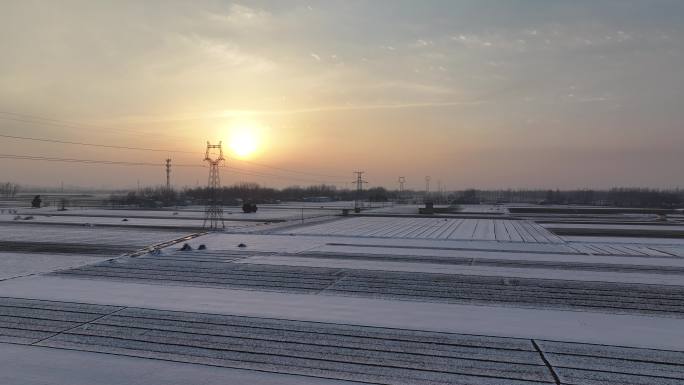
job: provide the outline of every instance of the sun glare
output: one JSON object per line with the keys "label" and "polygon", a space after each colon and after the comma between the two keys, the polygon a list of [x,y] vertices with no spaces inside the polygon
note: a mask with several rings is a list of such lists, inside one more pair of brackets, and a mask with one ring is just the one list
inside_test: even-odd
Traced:
{"label": "sun glare", "polygon": [[234,130],[231,134],[229,142],[230,149],[232,150],[233,154],[240,158],[247,158],[253,155],[258,148],[259,144],[258,134],[255,129],[244,127]]}

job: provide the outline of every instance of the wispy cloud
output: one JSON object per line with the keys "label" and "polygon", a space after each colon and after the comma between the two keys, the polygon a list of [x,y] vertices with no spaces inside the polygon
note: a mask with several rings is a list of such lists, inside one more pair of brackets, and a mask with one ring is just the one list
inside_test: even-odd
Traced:
{"label": "wispy cloud", "polygon": [[231,4],[228,8],[227,12],[212,12],[207,15],[208,20],[220,23],[229,26],[242,28],[249,27],[260,27],[267,26],[270,21],[271,23],[271,14],[265,10],[253,8],[238,4]]}
{"label": "wispy cloud", "polygon": [[429,108],[451,107],[460,106],[466,107],[471,106],[476,107],[490,102],[483,100],[474,100],[470,101],[445,101],[423,102],[390,103],[384,104],[355,104],[329,105],[317,107],[282,109],[264,109],[230,110],[216,111],[198,114],[189,114],[174,116],[129,116],[116,118],[121,122],[134,123],[151,123],[180,121],[203,120],[219,119],[237,117],[253,117],[273,115],[289,115],[322,112],[345,111],[381,110],[404,109]]}

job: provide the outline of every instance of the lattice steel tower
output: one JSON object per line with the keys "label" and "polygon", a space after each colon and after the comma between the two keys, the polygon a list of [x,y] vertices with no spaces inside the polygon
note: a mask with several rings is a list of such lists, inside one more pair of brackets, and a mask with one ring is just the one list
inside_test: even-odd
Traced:
{"label": "lattice steel tower", "polygon": [[361,197],[363,189],[363,184],[369,183],[363,179],[363,174],[366,172],[362,171],[354,171],[354,174],[356,174],[357,178],[353,183],[356,184],[356,191],[355,204],[354,208],[356,213],[360,212],[362,204],[361,203]]}
{"label": "lattice steel tower", "polygon": [[[208,188],[209,198],[205,210],[205,214],[203,227],[212,230],[225,229],[225,225],[223,217],[223,208],[218,196],[221,185],[220,180],[219,166],[225,159],[223,156],[221,141],[218,145],[212,145],[208,141],[204,160],[208,162],[210,167],[209,171]],[[218,149],[218,157],[212,158],[212,152]]]}

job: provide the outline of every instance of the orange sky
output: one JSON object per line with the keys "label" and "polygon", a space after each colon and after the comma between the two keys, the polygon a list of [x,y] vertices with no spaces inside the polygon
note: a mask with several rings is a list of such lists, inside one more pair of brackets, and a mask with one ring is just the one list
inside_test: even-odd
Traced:
{"label": "orange sky", "polygon": [[[425,174],[451,188],[572,188],[625,186],[680,187],[684,139],[682,101],[684,72],[682,2],[664,1],[655,6],[626,1],[543,3],[522,0],[502,2],[495,9],[477,1],[377,1],[314,3],[274,1],[236,2],[91,3],[5,2],[0,7],[0,134],[191,152],[197,153],[129,151],[2,138],[0,153],[70,158],[137,161],[161,164],[169,154],[175,164],[201,164],[206,141],[224,140],[229,158],[223,182],[253,181],[272,186],[326,182],[343,187],[352,180],[352,170],[365,170],[370,184],[395,187],[397,176],[406,176],[409,188],[423,188]],[[163,183],[163,168],[95,165],[1,159],[0,179],[35,185],[128,186]],[[239,162],[230,143],[235,131],[253,131],[255,151]],[[175,186],[205,184],[206,170],[199,168],[174,168]]]}

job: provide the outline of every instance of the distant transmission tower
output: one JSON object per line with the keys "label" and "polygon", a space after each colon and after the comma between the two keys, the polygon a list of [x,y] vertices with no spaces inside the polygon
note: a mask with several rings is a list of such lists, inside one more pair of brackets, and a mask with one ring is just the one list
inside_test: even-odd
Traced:
{"label": "distant transmission tower", "polygon": [[402,176],[401,175],[398,179],[399,187],[399,198],[402,199],[403,199],[404,191],[404,187],[406,179]]}
{"label": "distant transmission tower", "polygon": [[354,173],[357,176],[356,181],[352,182],[357,185],[356,186],[355,208],[355,212],[360,212],[361,207],[360,205],[361,195],[363,188],[363,184],[368,183],[367,181],[363,180],[363,174],[366,172],[362,171],[354,171]]}
{"label": "distant transmission tower", "polygon": [[[225,222],[224,224],[222,203],[218,201],[218,191],[221,186],[220,179],[219,166],[224,160],[221,142],[217,145],[212,145],[208,141],[204,160],[208,162],[210,166],[208,183],[209,197],[205,210],[205,214],[203,227],[214,230],[225,228]],[[218,157],[212,159],[211,150],[218,150]]]}
{"label": "distant transmission tower", "polygon": [[167,158],[165,168],[166,166],[166,190],[169,191],[171,190],[170,178],[171,170],[171,159],[169,158]]}

